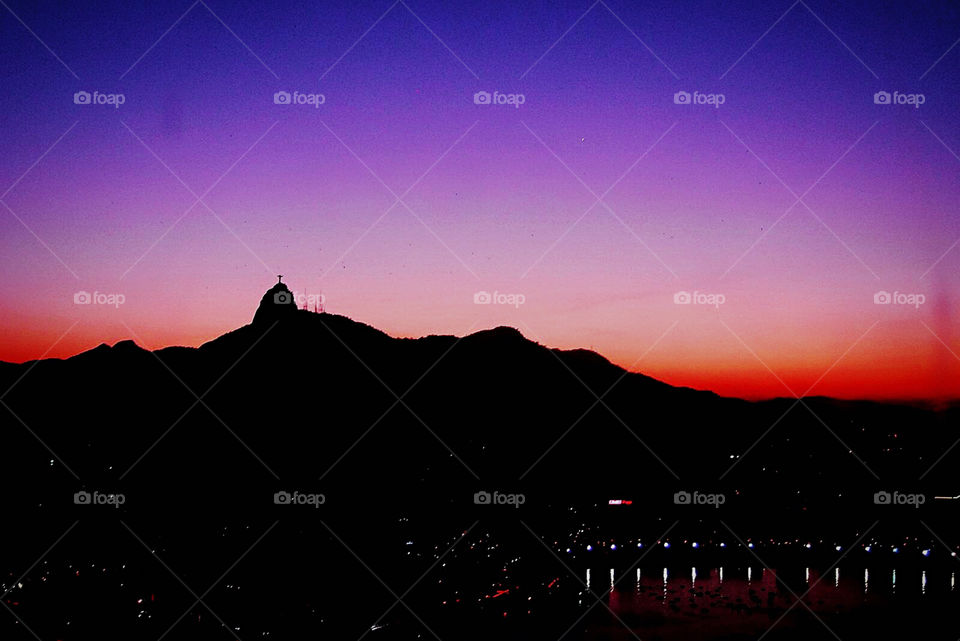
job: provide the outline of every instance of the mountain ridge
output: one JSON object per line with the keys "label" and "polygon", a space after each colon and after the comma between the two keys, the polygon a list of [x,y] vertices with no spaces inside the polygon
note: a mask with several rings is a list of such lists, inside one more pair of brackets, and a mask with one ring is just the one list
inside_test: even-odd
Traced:
{"label": "mountain ridge", "polygon": [[[154,491],[152,479],[169,479],[175,469],[177,487],[228,488],[227,480],[252,492],[279,477],[335,484],[342,492],[367,493],[378,489],[377,477],[389,477],[391,487],[420,496],[471,497],[478,481],[573,497],[619,488],[654,487],[658,498],[668,501],[677,489],[722,487],[760,504],[777,495],[781,510],[802,510],[817,494],[832,501],[840,487],[846,496],[873,495],[878,478],[912,484],[960,437],[957,407],[934,411],[927,408],[819,398],[748,401],[670,384],[620,367],[592,350],[551,348],[527,339],[518,329],[500,326],[462,336],[438,335],[402,339],[345,316],[294,310],[280,317],[252,322],[195,347],[172,346],[150,351],[129,340],[100,345],[67,359],[47,359],[0,370],[0,387],[7,389],[0,428],[11,442],[0,462],[43,492],[52,479],[71,487],[74,475],[88,482],[132,484],[138,493]],[[923,480],[953,495],[949,461]],[[815,490],[803,479],[817,479]]]}

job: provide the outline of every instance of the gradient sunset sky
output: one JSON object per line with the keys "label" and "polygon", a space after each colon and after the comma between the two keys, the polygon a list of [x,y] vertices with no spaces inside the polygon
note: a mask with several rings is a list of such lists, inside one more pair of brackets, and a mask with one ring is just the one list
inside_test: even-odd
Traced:
{"label": "gradient sunset sky", "polygon": [[[130,337],[147,348],[200,344],[250,321],[260,297],[280,273],[293,291],[325,295],[327,308],[398,336],[465,333],[507,324],[549,347],[594,349],[624,367],[679,385],[752,398],[812,394],[854,398],[939,398],[960,396],[960,26],[957,3],[797,2],[442,2],[418,0],[349,3],[175,2],[70,4],[8,0],[0,12],[0,332],[0,361],[66,356]],[[324,95],[323,105],[274,104],[277,91]],[[521,306],[473,303],[479,291],[523,295]],[[123,295],[123,305],[74,304],[80,291]],[[475,104],[475,93],[523,94],[523,105]],[[124,95],[123,105],[74,104],[80,92]],[[722,106],[675,103],[679,92],[723,95]],[[875,104],[876,92],[922,97],[923,104]],[[695,293],[723,304],[676,304],[677,292]],[[890,304],[874,304],[878,291],[901,295]]]}

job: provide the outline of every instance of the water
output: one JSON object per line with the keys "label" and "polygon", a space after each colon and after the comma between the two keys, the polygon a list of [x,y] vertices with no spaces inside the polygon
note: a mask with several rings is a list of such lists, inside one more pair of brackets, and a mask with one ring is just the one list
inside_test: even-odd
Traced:
{"label": "water", "polygon": [[[869,618],[873,613],[912,610],[921,600],[940,610],[947,604],[960,605],[952,569],[936,569],[848,566],[826,569],[805,567],[779,571],[757,566],[723,567],[646,567],[629,571],[624,577],[617,568],[592,568],[585,576],[595,594],[612,587],[603,600],[618,621],[602,632],[616,638],[627,632],[623,624],[640,633],[652,633],[655,639],[689,638],[692,634],[704,638],[743,634],[761,634],[771,627],[787,629],[797,624],[798,617],[810,617],[810,611],[823,621],[861,615]],[[590,595],[582,595],[581,604],[590,604]],[[611,577],[598,586],[596,576]]]}

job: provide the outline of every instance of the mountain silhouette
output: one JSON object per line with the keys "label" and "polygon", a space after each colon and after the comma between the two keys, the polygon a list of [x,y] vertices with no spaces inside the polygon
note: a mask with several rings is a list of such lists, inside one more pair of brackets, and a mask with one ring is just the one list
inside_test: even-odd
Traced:
{"label": "mountain silhouette", "polygon": [[[956,495],[954,443],[960,435],[957,408],[812,398],[750,402],[672,385],[623,369],[592,351],[551,349],[506,326],[462,336],[395,337],[344,316],[298,310],[288,287],[279,282],[265,293],[251,322],[200,346],[145,350],[129,339],[70,357],[0,365],[2,400],[0,463],[10,483],[4,509],[27,528],[5,528],[0,543],[7,550],[33,549],[72,523],[76,525],[41,565],[45,583],[33,577],[10,599],[9,608],[36,593],[22,612],[46,638],[64,638],[60,627],[103,638],[158,638],[192,601],[169,603],[184,587],[150,556],[166,559],[199,589],[241,557],[242,561],[217,585],[215,609],[247,629],[276,631],[278,638],[302,638],[305,630],[326,630],[331,636],[356,638],[367,630],[381,638],[412,638],[424,628],[381,589],[383,585],[407,586],[434,572],[406,601],[447,638],[559,638],[591,602],[568,572],[630,568],[635,558],[656,568],[756,564],[746,548],[734,545],[733,531],[763,543],[763,561],[779,564],[797,592],[804,590],[803,567],[835,563],[833,541],[854,542],[872,522],[871,540],[904,544],[932,531],[951,542],[959,535],[952,502],[932,501],[921,510],[874,505],[874,494],[882,490]],[[221,624],[199,608],[181,623],[183,638],[213,638]],[[153,623],[128,612],[105,631],[97,602],[125,611],[139,598],[137,610],[164,614]],[[709,551],[682,545],[615,551],[605,541],[656,543],[666,531],[675,543],[707,541]],[[723,509],[678,503],[683,493],[722,493]],[[481,496],[497,493],[524,497],[522,507],[483,504]],[[323,505],[283,506],[283,493],[323,497]],[[858,630],[898,625],[867,614],[849,623]],[[124,499],[117,508],[78,504],[97,495]],[[577,548],[561,565],[542,545]],[[781,542],[827,541],[813,552]],[[440,561],[439,555],[470,530],[470,538]],[[777,638],[811,638],[802,626]],[[267,540],[247,557],[242,556],[263,532]],[[493,589],[513,590],[489,606]],[[930,616],[949,616],[950,609],[931,609]],[[57,620],[45,615],[51,608],[65,614]],[[630,502],[612,508],[610,498]]]}
{"label": "mountain silhouette", "polygon": [[[165,492],[158,485],[260,493],[285,483],[327,487],[332,501],[376,494],[381,501],[457,502],[485,487],[517,488],[553,500],[600,500],[609,495],[628,494],[659,508],[672,505],[673,492],[687,488],[720,488],[736,494],[745,506],[768,505],[786,511],[836,503],[838,487],[859,498],[877,491],[879,480],[917,484],[919,476],[958,438],[957,409],[815,398],[752,402],[670,385],[638,373],[629,373],[593,351],[553,349],[529,340],[514,328],[499,327],[459,337],[398,338],[343,316],[297,310],[291,291],[280,281],[264,294],[252,322],[196,348],[169,347],[150,352],[127,340],[67,358],[0,366],[0,386],[8,391],[2,427],[11,444],[1,455],[6,469],[32,481],[22,501],[49,495],[52,486],[132,487],[161,501]],[[934,490],[952,492],[949,460],[923,478]]]}
{"label": "mountain silhouette", "polygon": [[282,276],[278,276],[278,283],[266,291],[261,300],[253,319],[253,324],[258,325],[290,317],[298,311],[294,295],[282,281]]}

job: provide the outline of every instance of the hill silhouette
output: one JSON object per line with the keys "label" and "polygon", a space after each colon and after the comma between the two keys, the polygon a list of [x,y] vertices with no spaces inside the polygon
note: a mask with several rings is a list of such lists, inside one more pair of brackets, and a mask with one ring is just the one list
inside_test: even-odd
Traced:
{"label": "hill silhouette", "polygon": [[[178,626],[176,617],[191,605],[168,600],[184,587],[152,558],[153,553],[200,590],[240,557],[240,565],[216,585],[214,609],[232,623],[293,639],[318,630],[339,637],[411,638],[426,633],[419,612],[447,638],[560,638],[592,602],[568,573],[643,562],[654,566],[745,565],[757,562],[732,536],[754,537],[766,563],[780,563],[799,592],[805,566],[835,562],[834,541],[853,542],[874,522],[869,540],[913,547],[913,556],[898,561],[901,572],[927,560],[916,550],[933,544],[930,531],[952,543],[959,535],[952,502],[931,501],[921,509],[875,505],[874,494],[882,490],[954,495],[958,409],[812,398],[749,402],[667,384],[621,368],[589,350],[556,350],[527,339],[516,328],[498,327],[463,336],[395,337],[344,316],[298,310],[281,282],[265,293],[251,323],[195,348],[173,346],[149,352],[128,339],[71,357],[0,366],[2,405],[0,462],[14,489],[4,496],[7,515],[26,526],[0,533],[2,550],[42,549],[73,521],[69,534],[10,600],[43,637],[158,638],[172,623],[183,638],[208,638],[222,626],[199,605]],[[614,551],[607,541],[657,543],[666,531],[674,542],[704,541],[710,549],[693,550],[689,545]],[[407,600],[417,617],[398,607],[382,585],[407,586],[433,573]],[[677,503],[683,492],[724,495],[723,507]],[[857,630],[897,625],[870,612],[848,623]],[[292,506],[277,501],[283,492],[323,497],[323,504]],[[86,603],[109,603],[114,612],[127,612],[105,631],[97,608]],[[77,504],[79,494],[124,498],[118,507]],[[482,504],[484,492],[523,497],[523,504]],[[813,553],[779,543],[824,540]],[[575,548],[563,566],[543,548],[547,541],[557,553]],[[780,638],[812,638],[802,622]],[[489,607],[490,586],[514,591]],[[469,538],[440,563],[440,554],[470,530]],[[268,539],[246,558],[242,556],[263,532]],[[587,619],[595,631],[608,624],[597,615]],[[136,612],[157,612],[157,621],[144,621]],[[608,507],[609,498],[631,502]]]}
{"label": "hill silhouette", "polygon": [[[500,327],[460,337],[394,338],[370,326],[338,315],[297,310],[286,284],[279,283],[265,293],[252,322],[196,348],[170,347],[150,352],[127,340],[67,358],[0,367],[0,388],[7,390],[3,432],[17,446],[5,448],[3,464],[42,496],[52,485],[89,485],[137,488],[137,492],[163,494],[156,482],[230,493],[264,491],[282,482],[327,487],[332,498],[376,495],[380,501],[460,501],[482,487],[519,488],[557,500],[595,499],[624,492],[657,505],[670,505],[674,491],[687,487],[726,488],[745,502],[786,510],[834,504],[840,487],[859,499],[876,491],[879,482],[915,486],[926,470],[959,437],[957,410],[815,398],[749,402],[667,384],[623,369],[590,350],[555,350],[528,340],[516,328]],[[953,493],[947,460],[923,477],[925,485]],[[44,443],[61,459],[52,463]]]}

